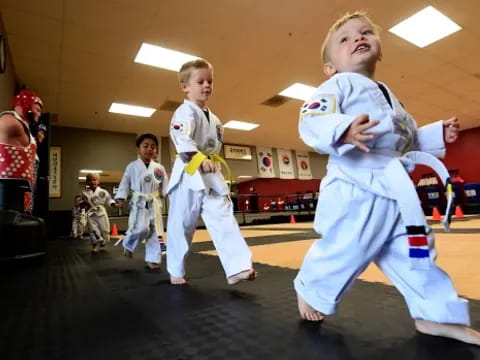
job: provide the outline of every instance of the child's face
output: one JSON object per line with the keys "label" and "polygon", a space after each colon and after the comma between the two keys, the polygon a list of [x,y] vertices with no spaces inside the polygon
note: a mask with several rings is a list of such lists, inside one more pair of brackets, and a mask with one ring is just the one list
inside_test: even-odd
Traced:
{"label": "child's face", "polygon": [[137,149],[137,151],[140,157],[143,161],[150,161],[157,153],[157,146],[153,140],[147,138],[142,141],[142,142]]}
{"label": "child's face", "polygon": [[99,176],[97,175],[90,177],[87,180],[87,184],[90,188],[94,189],[97,188],[100,182]]}
{"label": "child's face", "polygon": [[212,93],[213,85],[213,74],[211,69],[207,68],[201,68],[197,69],[193,69],[189,79],[186,83],[182,83],[181,86],[188,99],[201,107],[205,106],[207,102],[209,97]]}
{"label": "child's face", "polygon": [[75,201],[74,202],[75,206],[79,206],[81,202],[81,197],[75,197]]}
{"label": "child's face", "polygon": [[375,30],[370,22],[362,18],[356,18],[350,20],[333,33],[328,43],[327,52],[329,60],[324,66],[324,70],[327,76],[332,77],[335,73],[348,72],[360,73],[372,78],[374,74],[376,64],[381,58],[381,43],[379,37],[375,34]]}

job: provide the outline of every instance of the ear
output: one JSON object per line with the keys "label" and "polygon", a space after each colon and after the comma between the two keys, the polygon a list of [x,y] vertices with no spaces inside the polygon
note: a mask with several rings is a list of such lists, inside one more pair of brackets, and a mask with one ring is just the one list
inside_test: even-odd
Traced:
{"label": "ear", "polygon": [[326,64],[325,62],[323,69],[324,67],[324,72],[326,76],[330,78],[331,77],[337,73],[337,69],[335,67],[331,62],[327,62]]}
{"label": "ear", "polygon": [[181,84],[180,82],[180,87],[182,91],[186,94],[188,94],[188,89],[186,84],[182,82]]}

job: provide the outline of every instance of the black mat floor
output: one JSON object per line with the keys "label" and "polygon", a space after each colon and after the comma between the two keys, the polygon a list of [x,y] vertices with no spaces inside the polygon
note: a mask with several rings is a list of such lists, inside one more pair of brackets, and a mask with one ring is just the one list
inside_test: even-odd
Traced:
{"label": "black mat floor", "polygon": [[[292,281],[297,271],[278,267],[255,264],[261,276],[257,281],[232,287],[227,286],[217,257],[193,253],[187,261],[191,284],[181,287],[170,286],[164,269],[160,272],[150,272],[143,268],[143,248],[132,261],[122,257],[120,247],[109,246],[103,253],[91,254],[87,241],[57,240],[50,242],[49,254],[41,265],[20,267],[10,264],[1,267],[0,328],[0,359],[164,359],[168,360],[271,359],[362,359],[403,360],[480,359],[480,348],[451,340],[417,334],[401,297],[394,288],[383,284],[358,281],[342,302],[339,314],[328,318],[321,326],[299,321]],[[480,328],[480,301],[470,301],[474,327]]]}

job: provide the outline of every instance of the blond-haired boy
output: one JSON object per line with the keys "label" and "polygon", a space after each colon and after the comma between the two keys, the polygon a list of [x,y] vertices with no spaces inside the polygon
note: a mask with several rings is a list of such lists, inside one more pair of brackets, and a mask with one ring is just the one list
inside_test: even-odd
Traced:
{"label": "blond-haired boy", "polygon": [[408,173],[416,163],[429,163],[448,182],[448,172],[434,156],[441,157],[445,154],[445,143],[454,142],[458,136],[458,123],[455,117],[419,128],[394,95],[385,84],[374,81],[375,69],[382,56],[382,49],[377,28],[365,13],[356,12],[347,14],[336,22],[329,31],[322,49],[325,74],[329,77],[300,109],[299,133],[304,142],[319,152],[330,154],[327,175],[322,181],[315,221],[315,229],[323,238],[312,245],[294,282],[301,318],[312,321],[322,321],[325,315],[334,314],[342,295],[373,260],[404,296],[417,330],[422,333],[453,338],[480,346],[480,333],[470,328],[468,302],[458,296],[448,275],[436,266],[433,235],[425,220]]}
{"label": "blond-haired boy", "polygon": [[175,161],[168,189],[170,204],[167,226],[168,235],[167,267],[172,285],[186,284],[184,264],[197,223],[198,217],[201,216],[211,236],[227,278],[227,282],[232,285],[244,280],[253,280],[258,275],[252,267],[251,253],[240,231],[235,218],[227,184],[220,171],[220,164],[222,160],[219,155],[222,146],[223,132],[223,125],[217,117],[207,106],[207,101],[212,93],[213,83],[213,68],[206,60],[198,59],[185,63],[181,68],[179,74],[180,86],[186,97],[185,101],[175,112],[171,121],[170,136],[179,155]]}

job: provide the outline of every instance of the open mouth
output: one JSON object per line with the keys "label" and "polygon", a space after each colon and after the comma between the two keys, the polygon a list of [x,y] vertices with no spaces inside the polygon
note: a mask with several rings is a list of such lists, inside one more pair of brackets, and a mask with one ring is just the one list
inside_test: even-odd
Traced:
{"label": "open mouth", "polygon": [[370,48],[371,47],[367,44],[363,43],[358,45],[357,46],[354,50],[354,53],[359,52],[366,51],[364,50],[369,50]]}

